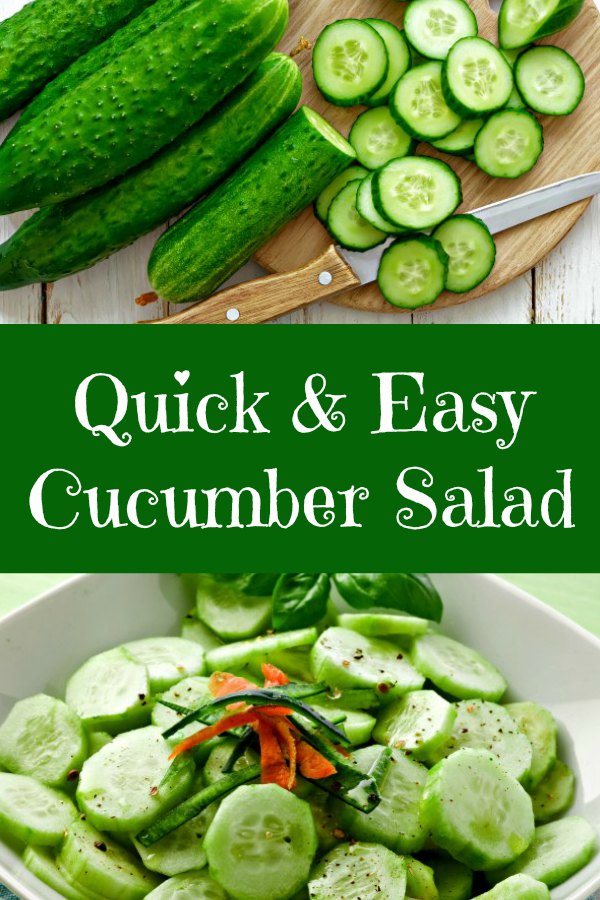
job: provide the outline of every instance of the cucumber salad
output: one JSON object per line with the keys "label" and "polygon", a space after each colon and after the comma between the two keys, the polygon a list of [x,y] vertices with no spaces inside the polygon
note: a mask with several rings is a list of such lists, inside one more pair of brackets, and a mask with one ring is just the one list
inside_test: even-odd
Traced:
{"label": "cucumber salad", "polygon": [[17,701],[0,728],[0,835],[20,851],[26,868],[68,900],[302,900],[445,900],[543,898],[585,866],[596,852],[597,832],[581,817],[569,814],[575,791],[575,775],[557,754],[557,725],[550,711],[531,700],[506,703],[507,681],[491,660],[441,629],[442,601],[427,576],[406,574],[184,575],[196,593],[196,605],[183,622],[180,636],[147,637],[107,649],[83,663],[67,682],[64,700],[42,694]]}
{"label": "cucumber salad", "polygon": [[336,178],[317,200],[314,211],[340,246],[363,252],[388,241],[380,264],[378,284],[384,299],[398,307],[414,309],[433,303],[444,289],[457,294],[473,290],[491,274],[496,258],[495,242],[485,224],[472,215],[453,215],[463,200],[460,180],[447,161],[416,153],[423,143],[439,153],[467,158],[492,178],[515,179],[534,168],[544,148],[543,126],[538,116],[566,116],[575,110],[584,96],[585,80],[579,64],[563,49],[549,45],[532,46],[533,42],[561,30],[579,14],[584,0],[550,0],[534,4],[521,0],[503,0],[498,23],[498,47],[479,35],[477,18],[466,0],[411,0],[404,13],[403,30],[390,22],[374,18],[338,20],[326,26],[313,46],[313,76],[326,101],[339,106],[367,105],[352,127],[349,136],[357,162]]}

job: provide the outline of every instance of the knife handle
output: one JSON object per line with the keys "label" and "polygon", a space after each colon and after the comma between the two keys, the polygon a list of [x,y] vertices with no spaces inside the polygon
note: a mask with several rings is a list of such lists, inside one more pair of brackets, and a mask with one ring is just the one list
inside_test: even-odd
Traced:
{"label": "knife handle", "polygon": [[316,301],[360,285],[360,280],[331,244],[322,254],[304,266],[294,271],[262,277],[224,290],[208,299],[167,317],[152,321],[148,324],[253,324],[265,322]]}

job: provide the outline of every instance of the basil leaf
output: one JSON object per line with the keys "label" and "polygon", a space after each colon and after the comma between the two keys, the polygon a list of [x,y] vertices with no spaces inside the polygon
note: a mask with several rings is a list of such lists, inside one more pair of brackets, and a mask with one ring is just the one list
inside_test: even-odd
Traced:
{"label": "basil leaf", "polygon": [[329,575],[324,573],[284,573],[278,579],[273,596],[273,627],[280,631],[287,631],[314,625],[325,616],[330,592],[330,582]]}
{"label": "basil leaf", "polygon": [[272,594],[279,576],[279,573],[210,573],[208,577],[212,578],[217,583],[225,584],[232,589],[249,596],[257,596],[264,597]]}
{"label": "basil leaf", "polygon": [[352,607],[360,609],[369,609],[375,607],[391,608],[424,618],[440,622],[443,614],[443,603],[437,591],[427,575],[407,573],[335,573],[333,577],[334,583],[343,599]]}

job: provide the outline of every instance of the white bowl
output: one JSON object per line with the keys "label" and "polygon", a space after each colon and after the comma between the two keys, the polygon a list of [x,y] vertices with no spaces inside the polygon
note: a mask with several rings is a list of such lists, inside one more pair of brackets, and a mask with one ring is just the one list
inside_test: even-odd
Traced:
{"label": "white bowl", "polygon": [[[447,606],[443,625],[448,633],[477,648],[498,665],[511,683],[511,699],[533,699],[551,708],[560,725],[560,755],[578,774],[578,790],[574,811],[586,817],[600,832],[600,641],[536,599],[493,576],[448,574],[433,577]],[[15,700],[40,691],[61,695],[68,676],[90,655],[134,638],[175,632],[191,601],[176,575],[121,575],[78,576],[0,620],[0,721],[5,717]],[[25,900],[55,900],[59,896],[26,871],[16,853],[0,842],[0,880]],[[600,885],[600,855],[568,882],[552,892],[553,900],[586,900]]]}

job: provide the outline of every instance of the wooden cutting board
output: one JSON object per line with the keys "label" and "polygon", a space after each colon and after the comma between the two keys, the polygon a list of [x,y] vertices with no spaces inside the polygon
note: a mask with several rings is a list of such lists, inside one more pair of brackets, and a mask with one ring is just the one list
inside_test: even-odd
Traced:
{"label": "wooden cutting board", "polygon": [[[423,144],[416,151],[438,156],[450,163],[462,180],[464,195],[462,210],[469,210],[568,177],[600,169],[600,18],[593,0],[588,0],[578,19],[565,30],[543,42],[562,46],[577,59],[586,77],[586,95],[574,115],[566,117],[541,117],[545,133],[545,150],[536,167],[529,173],[516,180],[492,180],[466,160],[437,153]],[[430,309],[458,305],[495,290],[533,267],[552,250],[573,226],[589,204],[587,200],[497,235],[497,263],[490,277],[472,292],[462,295],[443,293]],[[405,4],[392,0],[290,0],[290,24],[280,49],[288,53],[295,51],[302,38],[313,44],[323,27],[336,19],[351,17],[379,17],[401,25]],[[274,272],[290,271],[318,255],[332,241],[311,211],[307,210],[257,253],[256,259],[268,270]],[[312,55],[309,49],[298,53],[296,57],[304,76],[303,102],[315,108],[347,135],[359,110],[335,108],[322,98],[312,78]],[[403,313],[384,301],[375,285],[371,284],[338,296],[335,302],[348,307],[376,312]],[[480,34],[494,42],[498,39],[496,15],[485,0],[468,0],[478,18]]]}

